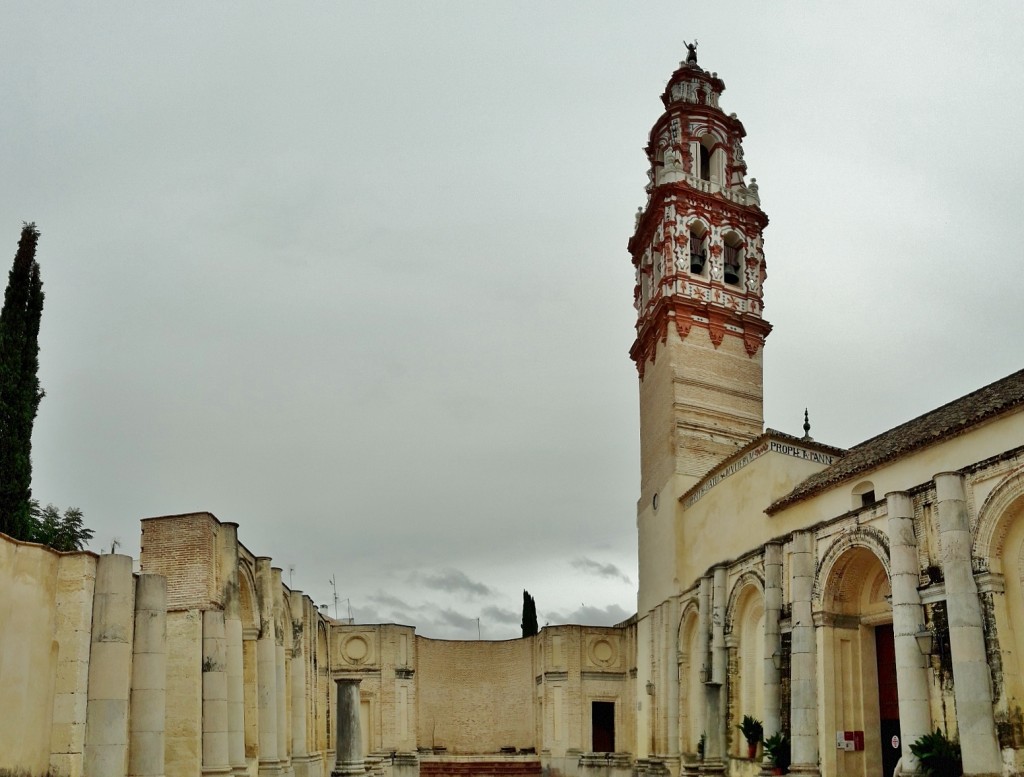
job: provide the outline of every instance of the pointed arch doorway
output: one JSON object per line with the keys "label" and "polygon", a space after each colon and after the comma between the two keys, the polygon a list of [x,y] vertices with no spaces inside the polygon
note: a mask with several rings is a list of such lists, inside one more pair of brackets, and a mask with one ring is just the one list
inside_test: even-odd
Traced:
{"label": "pointed arch doorway", "polygon": [[892,774],[899,756],[899,722],[893,638],[890,582],[885,563],[871,547],[852,545],[836,555],[830,567],[821,571],[825,576],[821,599],[821,610],[816,614],[823,672],[821,694],[824,730],[820,733],[822,772],[853,777],[872,777]]}

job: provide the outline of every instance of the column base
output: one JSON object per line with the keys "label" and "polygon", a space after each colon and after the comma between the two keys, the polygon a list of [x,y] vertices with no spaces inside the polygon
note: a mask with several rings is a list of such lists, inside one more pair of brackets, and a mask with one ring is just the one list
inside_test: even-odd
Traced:
{"label": "column base", "polygon": [[725,760],[705,760],[700,765],[699,774],[703,775],[716,776],[725,775],[727,767]]}
{"label": "column base", "polygon": [[258,777],[282,777],[281,767],[279,762],[275,760],[259,763],[258,768]]}
{"label": "column base", "polygon": [[331,772],[331,777],[361,777],[366,774],[365,762],[362,759],[357,761],[349,761],[336,763]]}
{"label": "column base", "polygon": [[821,777],[821,773],[817,764],[792,764],[789,769],[789,773],[802,776],[803,777]]}
{"label": "column base", "polygon": [[201,771],[201,777],[215,777],[218,775],[232,775],[232,769],[228,764],[220,767],[203,767]]}
{"label": "column base", "polygon": [[296,756],[292,755],[292,765],[295,777],[311,777],[322,774],[322,770],[318,768],[319,766],[319,759],[312,756]]}

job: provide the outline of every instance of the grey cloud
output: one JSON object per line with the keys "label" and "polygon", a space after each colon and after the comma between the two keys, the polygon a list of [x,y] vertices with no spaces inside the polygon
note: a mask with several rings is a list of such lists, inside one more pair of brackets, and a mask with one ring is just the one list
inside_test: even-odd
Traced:
{"label": "grey cloud", "polygon": [[430,573],[420,572],[415,572],[410,575],[410,581],[432,589],[450,593],[462,593],[470,597],[491,595],[492,591],[488,586],[472,580],[461,571],[454,569],[447,569],[437,572]]}
{"label": "grey cloud", "polygon": [[439,609],[437,622],[465,630],[476,629],[477,623],[477,618],[467,616],[450,609]]}
{"label": "grey cloud", "polygon": [[567,613],[550,612],[545,614],[545,622],[551,624],[574,624],[600,626],[612,626],[629,618],[633,613],[627,611],[615,604],[602,608],[583,604],[575,610]]}
{"label": "grey cloud", "polygon": [[412,609],[411,605],[396,596],[380,591],[369,595],[368,594],[367,599],[374,603],[402,610],[407,610]]}
{"label": "grey cloud", "polygon": [[572,567],[583,572],[601,577],[608,578],[620,579],[629,585],[633,581],[625,574],[615,565],[611,563],[603,563],[584,557],[575,558],[571,563]]}
{"label": "grey cloud", "polygon": [[481,615],[495,622],[509,624],[519,624],[521,621],[521,614],[495,606],[488,606],[482,610]]}

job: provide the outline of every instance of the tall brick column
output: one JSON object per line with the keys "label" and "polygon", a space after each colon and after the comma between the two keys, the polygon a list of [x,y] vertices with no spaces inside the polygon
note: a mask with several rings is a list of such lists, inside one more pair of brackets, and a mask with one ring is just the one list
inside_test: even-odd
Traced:
{"label": "tall brick column", "polygon": [[726,731],[724,691],[727,673],[727,649],[724,634],[726,602],[726,571],[724,567],[715,567],[711,580],[711,652],[710,681],[706,684],[708,703],[706,718],[706,727],[705,762],[701,769],[702,773],[719,774],[726,770]]}
{"label": "tall brick column", "polygon": [[296,777],[310,777],[309,762],[307,711],[308,703],[306,692],[306,664],[307,656],[305,648],[309,639],[306,633],[304,598],[300,591],[291,591],[290,598],[293,621],[298,624],[290,661],[292,686],[291,703],[292,762]]}
{"label": "tall brick column", "polygon": [[924,614],[919,591],[919,565],[911,497],[903,491],[886,494],[890,551],[891,583],[893,620],[903,772],[919,772],[919,763],[909,748],[919,737],[932,731],[928,692],[927,660],[920,650],[915,635],[924,624]]}
{"label": "tall brick column", "polygon": [[291,624],[286,621],[283,599],[282,569],[274,567],[272,571],[274,602],[274,620],[280,629],[275,636],[275,653],[277,724],[277,752],[282,774],[288,777],[292,775],[289,753],[290,739],[288,734],[290,726],[287,710],[287,692],[285,644],[286,631],[290,633]]}
{"label": "tall brick column", "polygon": [[128,763],[129,725],[129,699],[133,641],[134,585],[131,556],[107,554],[98,558],[94,599],[87,702],[84,771],[85,775],[102,775],[106,777],[125,777]]}
{"label": "tall brick column", "polygon": [[228,775],[231,771],[229,760],[228,700],[226,664],[226,643],[224,613],[219,610],[203,611],[202,691],[202,775]]}
{"label": "tall brick column", "polygon": [[[248,773],[245,751],[245,724],[243,665],[243,631],[241,621],[241,606],[239,589],[238,562],[237,524],[225,522],[220,525],[222,536],[222,560],[225,580],[224,607],[225,624],[229,762],[235,777],[242,777]],[[254,709],[250,714],[256,714]]]}
{"label": "tall brick column", "polygon": [[813,776],[820,775],[819,766],[817,714],[816,632],[812,617],[812,596],[815,567],[813,534],[809,532],[798,532],[793,535],[791,596],[792,602],[791,693],[792,761],[791,771]]}
{"label": "tall brick column", "polygon": [[257,705],[259,740],[259,777],[281,774],[278,751],[276,643],[273,604],[273,577],[271,571],[271,558],[259,556],[256,560],[256,581],[258,589],[260,610],[260,632],[257,641]]}
{"label": "tall brick column", "polygon": [[679,601],[674,596],[667,604],[668,611],[667,624],[667,653],[665,663],[668,684],[667,695],[667,755],[672,772],[677,771],[677,764],[680,757],[680,727],[679,722],[680,700],[679,671]]}
{"label": "tall brick column", "polygon": [[781,716],[780,669],[776,668],[776,656],[781,656],[781,639],[780,620],[783,595],[782,546],[776,542],[765,544],[764,551],[765,597],[764,654],[763,674],[764,678],[764,694],[762,716],[764,737],[767,738],[781,731]]}
{"label": "tall brick column", "polygon": [[959,473],[939,473],[934,478],[936,492],[952,664],[957,722],[965,775],[998,775],[1003,771],[994,720],[990,670],[988,665],[983,630],[983,614],[972,567],[971,550],[972,540],[963,481]]}
{"label": "tall brick column", "polygon": [[164,576],[151,574],[139,574],[135,584],[135,619],[130,700],[129,743],[129,777],[163,777],[165,752],[166,668],[167,662],[166,627],[167,585]]}

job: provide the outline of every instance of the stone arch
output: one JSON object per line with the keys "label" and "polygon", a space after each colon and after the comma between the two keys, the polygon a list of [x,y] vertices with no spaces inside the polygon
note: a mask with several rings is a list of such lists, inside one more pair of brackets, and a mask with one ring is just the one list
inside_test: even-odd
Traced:
{"label": "stone arch", "polygon": [[746,741],[735,730],[745,714],[760,719],[763,713],[764,699],[764,629],[765,607],[763,578],[752,569],[740,576],[732,588],[726,611],[726,628],[731,637],[727,642],[730,646],[730,670],[728,674],[730,709],[729,731],[730,735],[730,753],[736,756],[745,756],[747,751]]}
{"label": "stone arch", "polygon": [[822,555],[817,567],[812,594],[812,606],[815,611],[823,610],[823,599],[826,583],[830,582],[834,570],[846,552],[854,548],[863,548],[872,553],[881,563],[887,577],[891,579],[889,555],[889,545],[887,536],[879,530],[872,527],[860,527],[855,530],[840,536],[830,545]]}
{"label": "stone arch", "polygon": [[823,731],[864,731],[865,745],[851,761],[827,746],[820,751],[822,773],[891,774],[891,767],[883,764],[883,743],[892,737],[890,726],[898,717],[893,690],[895,686],[890,572],[888,546],[882,533],[868,526],[835,539],[825,552],[819,565],[813,592],[815,639],[819,648],[817,660],[825,670],[819,677],[819,718]]}
{"label": "stone arch", "polygon": [[[1001,594],[993,594],[990,600],[995,618],[994,632],[998,642],[997,648],[1001,659],[1001,682],[993,690],[1012,708],[1019,705],[1024,697],[1024,658],[1018,648],[1024,644],[1024,625],[1016,615],[1024,610],[1024,468],[1018,468],[1004,477],[984,501],[979,511],[972,549],[974,565],[1002,576],[1003,590]],[[1014,736],[1024,736],[1024,726],[1018,718],[1010,723],[1015,729]]]}
{"label": "stone arch", "polygon": [[1024,466],[1006,475],[985,499],[978,513],[972,549],[972,557],[982,559],[996,559],[1002,554],[1007,532],[1017,516],[1024,508],[1024,479]]}
{"label": "stone arch", "polygon": [[283,645],[288,652],[293,648],[294,632],[292,612],[290,601],[290,597],[286,591],[282,591],[281,629]]}
{"label": "stone arch", "polygon": [[255,577],[252,568],[245,559],[240,559],[238,565],[239,610],[242,623],[243,633],[254,638],[260,629],[260,615],[256,595]]}
{"label": "stone arch", "polygon": [[681,708],[680,713],[680,730],[682,751],[695,754],[702,730],[704,696],[699,677],[700,669],[704,662],[701,656],[697,655],[699,642],[699,612],[696,600],[692,600],[684,607],[679,625],[680,669],[679,675]]}
{"label": "stone arch", "polygon": [[243,638],[242,648],[243,678],[243,725],[245,754],[247,759],[255,759],[258,755],[258,745],[259,735],[257,714],[257,674],[256,641],[262,626],[256,591],[254,571],[249,561],[244,558],[239,558],[237,569],[239,608]]}
{"label": "stone arch", "polygon": [[725,620],[725,634],[732,634],[738,604],[742,595],[747,587],[752,587],[757,590],[763,600],[764,592],[764,584],[763,577],[757,571],[747,570],[737,580],[732,587],[727,604]]}
{"label": "stone arch", "polygon": [[328,633],[325,622],[317,615],[316,620],[316,638],[313,653],[314,682],[316,687],[315,700],[315,734],[314,745],[317,751],[325,754],[331,749],[330,744],[333,740],[330,729],[331,721],[331,682],[329,662],[329,650]]}

